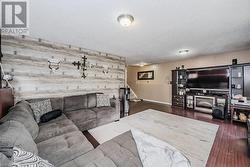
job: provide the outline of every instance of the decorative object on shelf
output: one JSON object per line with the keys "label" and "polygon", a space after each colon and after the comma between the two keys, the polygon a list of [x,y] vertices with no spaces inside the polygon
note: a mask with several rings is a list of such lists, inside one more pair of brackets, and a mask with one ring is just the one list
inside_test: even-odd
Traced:
{"label": "decorative object on shelf", "polygon": [[245,114],[244,113],[240,113],[239,116],[240,121],[245,122],[247,121],[247,118]]}
{"label": "decorative object on shelf", "polygon": [[242,73],[240,72],[238,72],[238,76],[239,78],[242,77]]}
{"label": "decorative object on shelf", "polygon": [[151,71],[142,71],[137,73],[137,79],[140,80],[154,80],[154,71],[153,70]]}
{"label": "decorative object on shelf", "polygon": [[239,83],[237,86],[237,89],[241,89],[241,85]]}
{"label": "decorative object on shelf", "polygon": [[0,75],[3,77],[1,77],[3,81],[4,80],[6,83],[5,88],[8,88],[9,87],[13,89],[13,88],[9,81],[12,81],[13,79],[13,75],[9,73],[5,73],[1,63],[0,62],[0,66],[1,70],[0,69],[1,73]]}
{"label": "decorative object on shelf", "polygon": [[234,120],[238,120],[238,117],[236,112],[234,112],[233,118]]}
{"label": "decorative object on shelf", "polygon": [[180,96],[183,96],[185,94],[185,90],[180,90],[179,93]]}
{"label": "decorative object on shelf", "polygon": [[247,103],[247,97],[242,97],[242,98],[237,101],[244,103]]}
{"label": "decorative object on shelf", "polygon": [[233,99],[238,100],[240,100],[243,96],[240,94],[236,94],[238,95],[234,95],[233,98]]}
{"label": "decorative object on shelf", "polygon": [[193,109],[194,107],[194,96],[190,95],[187,95],[186,100],[187,108]]}
{"label": "decorative object on shelf", "polygon": [[55,71],[59,69],[61,61],[57,59],[51,58],[53,59],[48,59],[48,67],[52,70],[50,71]]}
{"label": "decorative object on shelf", "polygon": [[76,65],[78,70],[81,69],[82,71],[82,78],[86,79],[85,78],[87,77],[85,72],[87,69],[86,62],[87,58],[85,55],[83,56],[82,57],[81,63],[80,61],[77,62],[75,61],[72,63],[75,67]]}
{"label": "decorative object on shelf", "polygon": [[241,95],[234,95],[231,101],[232,105],[233,104],[236,102],[237,103],[238,102],[243,103],[247,103],[247,97],[245,97]]}

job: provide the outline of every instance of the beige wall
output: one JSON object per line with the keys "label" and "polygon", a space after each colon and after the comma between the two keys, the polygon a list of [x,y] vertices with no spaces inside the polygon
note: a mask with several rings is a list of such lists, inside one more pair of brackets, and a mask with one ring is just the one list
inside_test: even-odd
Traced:
{"label": "beige wall", "polygon": [[[196,57],[179,61],[158,64],[141,67],[137,67],[129,66],[127,70],[127,83],[133,90],[139,98],[152,100],[167,103],[171,103],[171,87],[170,83],[171,79],[171,70],[182,65],[185,65],[185,68],[195,68],[213,66],[226,65],[231,64],[233,58],[237,58],[239,63],[246,63],[250,62],[250,50],[243,51],[233,52],[223,54],[204,56]],[[137,80],[137,72],[146,70],[155,70],[155,79],[147,81],[141,81]]]}

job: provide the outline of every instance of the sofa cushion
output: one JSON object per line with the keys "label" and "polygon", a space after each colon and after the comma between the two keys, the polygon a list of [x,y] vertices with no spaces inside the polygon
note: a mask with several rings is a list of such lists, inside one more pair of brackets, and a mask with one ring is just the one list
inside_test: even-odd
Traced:
{"label": "sofa cushion", "polygon": [[36,122],[39,123],[40,121],[41,116],[51,111],[52,111],[52,108],[51,104],[50,99],[48,99],[46,100],[40,101],[32,103],[30,103],[30,105],[33,111]]}
{"label": "sofa cushion", "polygon": [[4,153],[7,157],[11,157],[13,153],[13,147],[15,146],[20,148],[26,151],[33,152],[31,153],[37,154],[38,152],[37,147],[32,138],[30,134],[26,129],[22,123],[15,121],[7,121],[0,125],[0,152]]}
{"label": "sofa cushion", "polygon": [[113,121],[118,120],[119,120],[120,116],[120,113],[115,111],[117,110],[116,109],[112,107],[100,107],[96,108],[91,108],[91,110],[93,110],[97,115],[97,126],[99,126]]}
{"label": "sofa cushion", "polygon": [[81,132],[82,131],[83,131],[91,129],[96,127],[97,125],[97,120],[95,119],[91,119],[89,120],[80,122],[76,122],[76,124],[74,121],[75,124]]}
{"label": "sofa cushion", "polygon": [[97,107],[95,108],[91,108],[91,110],[92,110],[97,114],[97,118],[101,118],[108,117],[113,116],[111,115],[115,114],[115,110],[116,112],[115,108],[111,107]]}
{"label": "sofa cushion", "polygon": [[0,167],[8,167],[9,166],[11,161],[9,161],[11,160],[7,158],[4,154],[0,152]]}
{"label": "sofa cushion", "polygon": [[95,149],[77,158],[62,165],[59,167],[81,167],[79,166],[88,167],[117,167],[112,160],[105,156],[101,150],[97,149]]}
{"label": "sofa cushion", "polygon": [[67,112],[65,113],[68,118],[73,121],[75,125],[79,128],[80,131],[82,131],[90,129],[96,127],[96,114],[93,110],[87,109],[80,109],[75,111]]}
{"label": "sofa cushion", "polygon": [[24,101],[20,101],[22,102],[19,102],[14,106],[9,109],[9,113],[4,117],[1,120],[1,122],[6,122],[4,121],[12,120],[17,121],[23,124],[27,130],[28,130],[34,140],[37,137],[39,129],[38,126],[37,122],[34,119],[34,118],[32,114],[32,110],[29,105],[28,102]]}
{"label": "sofa cushion", "polygon": [[87,108],[87,96],[85,95],[78,95],[76,96],[72,96],[64,97],[64,111],[70,111],[74,110]]}
{"label": "sofa cushion", "polygon": [[103,152],[105,156],[109,157],[117,166],[129,167],[130,166],[142,167],[142,164],[140,160],[136,144],[133,138],[131,131],[128,131],[114,138],[113,139],[102,144],[97,147],[99,149]]}
{"label": "sofa cushion", "polygon": [[59,98],[61,97],[57,98],[45,98],[31,99],[25,101],[28,101],[30,103],[34,103],[39,101],[43,101],[49,99],[50,99],[52,110],[56,110],[58,109],[63,110],[63,98]]}
{"label": "sofa cushion", "polygon": [[62,165],[60,166],[63,167],[77,167],[81,166],[88,167],[142,167],[142,164],[140,160],[136,145],[134,140],[130,131],[116,137],[113,139],[102,144],[95,149],[77,158]]}
{"label": "sofa cushion", "polygon": [[96,119],[96,114],[93,110],[89,109],[80,109],[78,110],[77,110],[69,112],[66,113],[66,116],[75,123],[83,122],[87,121],[91,119]]}
{"label": "sofa cushion", "polygon": [[39,131],[38,136],[35,140],[36,143],[38,143],[45,140],[70,132],[75,131],[79,130],[78,129],[71,120],[69,120],[63,113],[61,116],[48,122],[39,124]]}
{"label": "sofa cushion", "polygon": [[55,137],[39,143],[37,145],[39,152],[39,156],[42,158],[47,160],[56,166],[59,166],[64,163],[72,160],[76,158],[81,155],[85,154],[91,150],[93,150],[93,146],[91,144],[86,138],[80,131],[76,131],[70,133],[64,134],[60,136]]}
{"label": "sofa cushion", "polygon": [[90,93],[92,94],[87,94],[87,98],[88,102],[87,100],[88,103],[87,104],[88,108],[92,108],[97,106],[96,93]]}

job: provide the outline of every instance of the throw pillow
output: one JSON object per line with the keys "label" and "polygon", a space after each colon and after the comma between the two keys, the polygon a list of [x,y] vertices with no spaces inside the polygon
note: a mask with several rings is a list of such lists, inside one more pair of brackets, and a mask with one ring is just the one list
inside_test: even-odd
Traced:
{"label": "throw pillow", "polygon": [[38,156],[34,155],[33,153],[21,150],[20,148],[14,147],[13,150],[13,161],[11,166],[14,167],[54,167],[54,165],[50,164],[48,161],[43,159]]}
{"label": "throw pillow", "polygon": [[44,123],[54,119],[62,115],[62,112],[59,108],[58,110],[54,110],[45,114],[41,116],[40,121],[42,123]]}
{"label": "throw pillow", "polygon": [[37,123],[40,123],[40,120],[41,116],[53,110],[52,109],[52,108],[50,99],[48,99],[46,100],[40,101],[32,103],[30,103],[30,105],[33,111],[35,119]]}
{"label": "throw pillow", "polygon": [[97,107],[110,106],[110,100],[108,95],[102,94],[96,94],[97,98]]}

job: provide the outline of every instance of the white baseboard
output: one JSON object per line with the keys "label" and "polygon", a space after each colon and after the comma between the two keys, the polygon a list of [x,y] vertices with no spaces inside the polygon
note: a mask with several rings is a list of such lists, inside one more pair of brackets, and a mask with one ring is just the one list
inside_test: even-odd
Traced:
{"label": "white baseboard", "polygon": [[171,103],[158,101],[147,99],[142,99],[145,101],[157,103],[169,105],[173,105]]}

